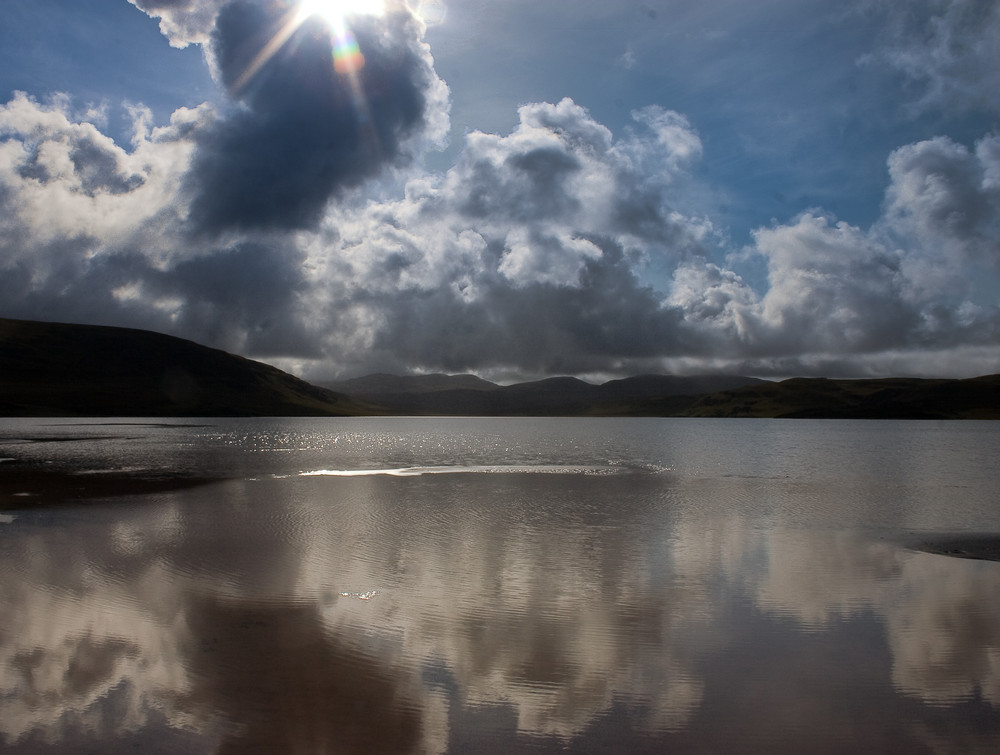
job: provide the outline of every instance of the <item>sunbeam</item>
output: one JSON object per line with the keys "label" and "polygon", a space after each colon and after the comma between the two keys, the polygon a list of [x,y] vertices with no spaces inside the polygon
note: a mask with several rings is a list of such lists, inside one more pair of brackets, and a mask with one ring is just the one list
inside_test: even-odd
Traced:
{"label": "sunbeam", "polygon": [[254,58],[234,84],[235,91],[242,90],[260,70],[289,39],[301,25],[311,18],[319,18],[329,27],[333,40],[334,66],[339,74],[354,74],[364,66],[364,59],[354,36],[347,24],[347,17],[359,15],[381,15],[384,11],[384,0],[300,0],[296,7],[286,15],[285,20],[275,34]]}

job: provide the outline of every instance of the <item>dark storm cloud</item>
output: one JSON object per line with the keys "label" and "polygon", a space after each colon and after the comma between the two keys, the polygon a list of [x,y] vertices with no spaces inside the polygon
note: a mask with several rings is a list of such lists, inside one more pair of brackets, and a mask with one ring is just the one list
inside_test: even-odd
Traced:
{"label": "dark storm cloud", "polygon": [[467,197],[459,210],[465,214],[480,218],[502,216],[521,222],[561,216],[576,209],[579,204],[565,187],[567,176],[580,169],[580,162],[572,155],[562,149],[547,147],[539,147],[529,151],[510,155],[499,166],[487,159],[481,159],[463,168],[466,172]]}
{"label": "dark storm cloud", "polygon": [[450,290],[400,292],[391,302],[383,302],[392,325],[381,332],[374,342],[374,348],[406,363],[424,364],[449,371],[505,367],[514,364],[531,373],[552,374],[595,371],[615,360],[636,362],[699,348],[697,344],[685,341],[680,310],[662,306],[660,294],[638,282],[618,245],[608,238],[591,238],[602,255],[584,263],[577,287],[537,283],[514,288],[499,277],[483,286],[483,296],[467,302]]}
{"label": "dark storm cloud", "polygon": [[302,271],[303,256],[290,244],[272,240],[268,243],[247,241],[181,262],[169,271],[151,276],[151,289],[164,297],[183,297],[184,304],[176,316],[175,327],[184,332],[199,332],[202,340],[212,343],[238,344],[237,349],[254,353],[267,353],[276,356],[316,356],[316,337],[304,329],[297,297],[307,286]]}
{"label": "dark storm cloud", "polygon": [[306,331],[297,298],[305,284],[300,271],[301,256],[288,244],[242,242],[231,248],[209,250],[165,268],[156,267],[139,249],[124,249],[89,260],[81,250],[87,243],[67,240],[44,251],[62,261],[50,268],[44,282],[31,280],[29,268],[7,270],[0,278],[0,294],[16,316],[35,319],[123,325],[175,333],[202,343],[234,351],[285,356],[317,356],[317,335]]}
{"label": "dark storm cloud", "polygon": [[256,59],[289,20],[288,14],[250,2],[235,2],[224,7],[218,17],[211,45],[224,83],[241,104],[219,122],[200,144],[187,179],[192,191],[190,218],[195,229],[214,232],[230,229],[302,229],[316,225],[329,199],[409,157],[404,142],[422,129],[428,107],[428,92],[436,77],[415,43],[414,20],[404,12],[388,13],[384,18],[360,17],[350,22],[365,62],[356,79],[333,70],[331,31],[317,20],[308,20],[251,76]]}

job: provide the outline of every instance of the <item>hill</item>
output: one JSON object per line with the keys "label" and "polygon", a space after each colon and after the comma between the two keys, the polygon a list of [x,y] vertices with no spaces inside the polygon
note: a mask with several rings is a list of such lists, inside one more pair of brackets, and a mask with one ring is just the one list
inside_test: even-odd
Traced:
{"label": "hill", "polygon": [[905,378],[859,379],[794,378],[776,383],[747,377],[715,375],[699,376],[642,375],[595,385],[569,376],[502,386],[468,375],[389,376],[380,374],[326,385],[376,404],[393,414],[479,416],[651,416],[801,418],[942,419],[1000,419],[1000,374],[962,380]]}
{"label": "hill", "polygon": [[680,412],[683,416],[716,417],[908,419],[1000,419],[1000,374],[960,380],[903,378],[840,380],[818,378],[795,378],[776,383],[766,383],[723,391],[699,397]]}
{"label": "hill", "polygon": [[685,376],[645,375],[616,380],[596,385],[571,377],[557,377],[505,386],[501,386],[471,375],[435,375],[401,376],[376,374],[346,381],[323,384],[329,388],[350,394],[382,407],[394,414],[481,416],[638,416],[663,414],[666,406],[674,410],[686,407],[693,396],[720,390],[762,383],[758,379],[735,376]]}
{"label": "hill", "polygon": [[312,385],[273,367],[178,338],[135,329],[0,319],[0,415],[11,416],[337,416],[373,413],[371,407],[346,396]]}
{"label": "hill", "polygon": [[899,378],[848,380],[801,377],[774,383],[742,376],[691,376],[641,375],[596,385],[569,376],[501,386],[472,375],[374,375],[317,387],[270,366],[174,337],[133,329],[0,319],[0,416],[350,416],[354,415],[549,416],[642,416],[919,419],[1000,419],[1000,374],[962,380]]}

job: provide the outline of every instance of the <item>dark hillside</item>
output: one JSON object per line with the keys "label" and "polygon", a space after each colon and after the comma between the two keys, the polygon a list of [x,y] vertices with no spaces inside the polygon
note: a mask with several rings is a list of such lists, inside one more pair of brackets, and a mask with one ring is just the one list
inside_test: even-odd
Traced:
{"label": "dark hillside", "polygon": [[366,406],[348,397],[314,386],[270,366],[170,336],[132,329],[0,319],[0,416],[274,416],[347,415],[371,413]]}
{"label": "dark hillside", "polygon": [[325,384],[330,388],[356,396],[398,414],[473,416],[654,416],[671,414],[688,406],[695,395],[718,390],[763,382],[752,378],[736,376],[693,376],[641,375],[595,385],[572,377],[557,377],[505,386],[500,386],[471,375],[430,375],[402,376],[376,374],[350,380]]}
{"label": "dark hillside", "polygon": [[370,376],[334,384],[336,391],[314,386],[273,367],[173,337],[141,330],[0,319],[0,416],[332,416],[386,414],[474,416],[650,416],[915,419],[1000,419],[1000,374],[962,380],[900,378],[844,380],[797,378],[776,383],[738,376],[687,376],[643,375],[595,385],[572,377],[558,377],[501,387],[472,375]]}
{"label": "dark hillside", "polygon": [[681,413],[685,416],[720,417],[821,418],[898,419],[1000,419],[1000,374],[960,380],[903,378],[836,380],[817,378],[798,378],[723,391],[701,397]]}

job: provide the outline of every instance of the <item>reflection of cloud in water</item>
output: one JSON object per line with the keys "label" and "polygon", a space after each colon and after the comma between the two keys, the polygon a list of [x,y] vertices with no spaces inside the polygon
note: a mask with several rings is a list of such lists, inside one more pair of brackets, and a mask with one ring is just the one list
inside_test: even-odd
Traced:
{"label": "reflection of cloud in water", "polygon": [[[184,635],[168,615],[152,616],[147,608],[118,586],[96,581],[76,594],[45,583],[35,585],[49,588],[3,594],[4,631],[0,654],[0,738],[9,744],[33,735],[47,741],[64,739],[85,741],[99,731],[103,737],[119,737],[147,726],[154,711],[171,714],[175,727],[197,728],[197,721],[171,711],[170,700],[187,692],[188,679],[178,646]],[[50,570],[53,564],[38,563],[42,570]]]}
{"label": "reflection of cloud in water", "polygon": [[765,572],[754,586],[757,603],[765,611],[788,615],[807,627],[823,628],[835,617],[847,616],[879,605],[884,601],[886,589],[890,582],[898,578],[900,570],[899,548],[887,543],[874,542],[854,532],[815,532],[785,529],[775,529],[767,533],[768,564]]}
{"label": "reflection of cloud in water", "polygon": [[814,532],[780,529],[767,532],[768,568],[752,586],[758,605],[765,611],[790,617],[809,628],[820,631],[836,620],[869,610],[881,618],[886,626],[893,663],[893,682],[900,691],[931,703],[952,702],[978,695],[1000,706],[1000,603],[1000,565],[912,552],[885,542],[874,542],[851,532]]}
{"label": "reflection of cloud in water", "polygon": [[900,690],[930,702],[943,703],[973,696],[978,690],[982,697],[1000,707],[1000,564],[964,561],[940,556],[915,554],[906,560],[901,581],[890,607],[885,611],[889,637],[894,657],[893,681]]}
{"label": "reflection of cloud in water", "polygon": [[[424,477],[421,490],[403,503],[411,507],[408,527],[379,528],[381,513],[372,511],[377,533],[354,532],[346,539],[360,546],[364,559],[345,558],[345,549],[321,536],[307,541],[299,591],[315,592],[335,573],[352,585],[374,584],[380,573],[399,572],[399,582],[380,588],[378,597],[366,606],[352,601],[330,601],[326,616],[331,627],[358,626],[366,622],[402,637],[400,652],[414,664],[432,662],[446,669],[460,691],[459,704],[472,707],[506,704],[516,712],[518,730],[525,734],[571,737],[620,698],[643,704],[649,709],[647,725],[653,730],[681,727],[701,699],[701,688],[688,659],[687,647],[706,627],[707,602],[695,587],[651,580],[648,555],[635,547],[645,541],[631,530],[643,522],[634,518],[648,488],[635,489],[636,481],[616,486],[615,478],[546,480],[531,475],[497,485],[482,476],[457,484]],[[375,507],[392,506],[392,492],[405,493],[404,482],[353,479]],[[592,503],[617,495],[619,510],[601,513]],[[317,520],[312,531],[329,536],[336,531]],[[465,502],[472,495],[479,501],[471,516]]]}
{"label": "reflection of cloud in water", "polygon": [[886,626],[893,673],[884,685],[930,703],[964,698],[980,688],[983,699],[1000,705],[1000,608],[1000,566],[914,553],[849,532],[766,528],[749,513],[724,513],[724,504],[680,505],[678,488],[657,475],[466,475],[311,477],[228,482],[162,497],[159,504],[87,511],[87,518],[51,527],[26,515],[10,525],[0,559],[0,598],[7,621],[0,639],[0,731],[7,744],[67,736],[82,741],[153,728],[163,737],[202,737],[189,751],[384,750],[442,752],[465,712],[503,707],[512,713],[521,736],[570,739],[628,705],[628,727],[678,735],[734,701],[706,683],[704,659],[713,654],[754,653],[755,636],[734,650],[733,596],[747,597],[761,613],[804,628],[799,653],[813,652],[808,640],[847,616],[875,616]]}
{"label": "reflection of cloud in water", "polygon": [[[156,726],[198,731],[237,750],[308,745],[318,726],[330,742],[343,735],[347,751],[367,735],[394,751],[446,749],[451,718],[460,708],[502,704],[515,711],[523,734],[570,737],[622,699],[640,703],[650,731],[681,726],[700,701],[701,688],[686,657],[706,623],[707,605],[694,588],[651,578],[642,539],[633,530],[649,512],[647,487],[613,483],[622,476],[579,478],[574,486],[548,475],[528,475],[499,486],[473,475],[460,484],[437,477],[271,480],[225,483],[179,494],[178,504],[94,511],[92,520],[53,530],[25,525],[5,557],[20,573],[4,583],[4,609],[19,620],[0,644],[7,696],[0,703],[0,729],[8,743],[42,735],[56,739],[72,729],[78,741]],[[373,715],[340,721],[341,697],[357,693]],[[470,495],[481,501],[472,516],[456,517]],[[443,672],[428,695],[424,675],[433,667]],[[611,494],[619,503],[610,514],[595,504]],[[422,491],[407,501],[415,483],[437,489]],[[324,730],[320,719],[335,721],[336,731]],[[292,702],[300,692],[311,701]]]}

